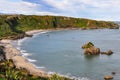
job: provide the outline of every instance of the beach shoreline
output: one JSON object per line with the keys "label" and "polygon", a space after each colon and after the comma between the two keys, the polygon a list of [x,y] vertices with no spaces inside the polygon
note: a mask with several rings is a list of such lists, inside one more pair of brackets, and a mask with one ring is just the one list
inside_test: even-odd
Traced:
{"label": "beach shoreline", "polygon": [[[26,69],[30,74],[43,77],[48,77],[51,75],[46,72],[42,70],[35,67],[32,63],[27,60],[27,58],[23,57],[19,49],[18,50],[15,46],[14,47],[12,43],[15,41],[18,41],[22,39],[16,40],[12,40],[4,39],[6,40],[1,40],[0,43],[0,45],[4,46],[6,48],[4,50],[6,59],[9,60],[9,59],[13,60],[14,63],[16,67],[20,69],[21,68]],[[40,33],[46,32],[48,30],[34,30],[30,31],[27,31],[26,34],[29,35],[34,35]],[[26,37],[22,38],[23,39]]]}

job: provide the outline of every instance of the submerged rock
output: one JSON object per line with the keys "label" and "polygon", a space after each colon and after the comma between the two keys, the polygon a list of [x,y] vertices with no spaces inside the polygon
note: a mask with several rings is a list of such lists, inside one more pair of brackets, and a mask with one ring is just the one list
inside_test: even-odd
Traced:
{"label": "submerged rock", "polygon": [[111,72],[112,75],[115,75],[117,73],[115,72]]}
{"label": "submerged rock", "polygon": [[114,53],[110,50],[109,50],[105,52],[101,52],[101,54],[112,55]]}

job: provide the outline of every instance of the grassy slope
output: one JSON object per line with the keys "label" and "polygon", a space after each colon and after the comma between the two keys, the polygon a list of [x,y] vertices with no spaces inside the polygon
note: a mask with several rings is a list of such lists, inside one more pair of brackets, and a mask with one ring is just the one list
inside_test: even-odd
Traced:
{"label": "grassy slope", "polygon": [[31,15],[27,16],[23,15],[0,15],[0,38],[16,35],[23,33],[26,31],[37,29],[49,29],[64,28],[75,28],[90,29],[105,28],[118,28],[118,25],[113,22],[97,21],[88,19],[76,18],[67,17],[55,16],[39,16]]}

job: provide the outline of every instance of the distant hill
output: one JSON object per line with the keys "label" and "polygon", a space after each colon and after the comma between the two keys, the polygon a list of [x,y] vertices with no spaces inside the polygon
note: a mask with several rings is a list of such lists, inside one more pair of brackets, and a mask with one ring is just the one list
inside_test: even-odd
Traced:
{"label": "distant hill", "polygon": [[103,21],[99,21],[87,19],[79,18],[66,17],[60,16],[44,16],[28,15],[0,15],[0,38],[7,38],[12,36],[12,38],[15,34],[15,36],[20,34],[24,34],[26,30],[27,31],[37,29],[55,29],[64,28],[62,29],[67,28],[74,28],[89,29],[97,29],[106,28],[115,29],[119,28],[118,24],[117,24],[113,22]]}

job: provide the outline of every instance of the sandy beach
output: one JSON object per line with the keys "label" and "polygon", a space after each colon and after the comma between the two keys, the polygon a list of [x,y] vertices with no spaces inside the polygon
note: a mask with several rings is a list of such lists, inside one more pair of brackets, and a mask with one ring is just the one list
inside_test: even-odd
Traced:
{"label": "sandy beach", "polygon": [[30,31],[24,32],[29,35],[33,35],[41,32],[45,32],[47,30],[34,30]]}
{"label": "sandy beach", "polygon": [[[24,68],[30,72],[30,74],[31,74],[38,76],[47,77],[50,75],[48,74],[42,70],[35,68],[35,67],[32,63],[28,62],[28,60],[26,58],[22,57],[20,51],[13,46],[12,44],[12,40],[2,40],[0,41],[1,45],[3,45],[5,48],[5,50],[4,50],[6,54],[5,53],[6,59],[12,59],[17,68]],[[30,31],[26,32],[26,34],[31,35],[33,35],[37,33],[44,32],[43,30],[32,30],[34,31]]]}

